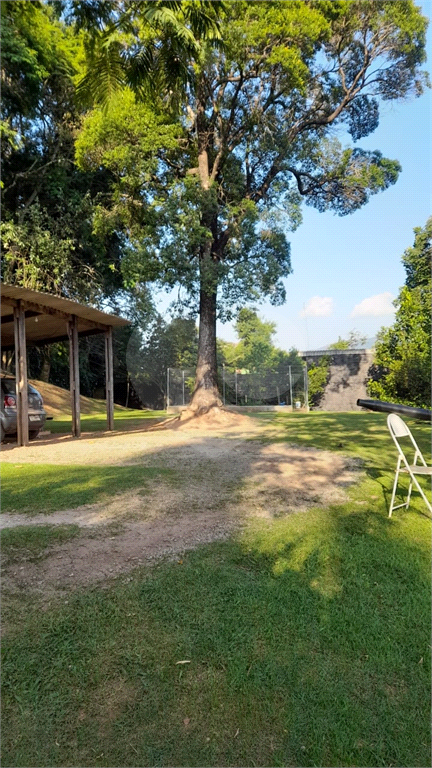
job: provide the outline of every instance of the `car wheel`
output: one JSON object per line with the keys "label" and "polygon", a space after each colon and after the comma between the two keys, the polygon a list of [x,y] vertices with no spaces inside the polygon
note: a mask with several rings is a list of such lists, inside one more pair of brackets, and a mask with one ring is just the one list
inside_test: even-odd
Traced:
{"label": "car wheel", "polygon": [[3,425],[2,424],[0,425],[1,429],[1,443],[3,443],[5,437],[5,433]]}
{"label": "car wheel", "polygon": [[40,430],[39,429],[37,430],[33,430],[29,431],[29,439],[31,440],[36,439],[39,434]]}

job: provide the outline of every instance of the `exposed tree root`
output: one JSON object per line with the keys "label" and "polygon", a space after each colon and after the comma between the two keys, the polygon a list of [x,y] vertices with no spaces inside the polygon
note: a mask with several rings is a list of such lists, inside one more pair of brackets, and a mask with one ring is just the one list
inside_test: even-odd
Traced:
{"label": "exposed tree root", "polygon": [[213,405],[209,406],[202,406],[198,408],[188,407],[173,418],[160,423],[151,429],[202,429],[226,427],[240,427],[245,424],[250,422],[247,416],[242,414],[232,412],[222,405]]}

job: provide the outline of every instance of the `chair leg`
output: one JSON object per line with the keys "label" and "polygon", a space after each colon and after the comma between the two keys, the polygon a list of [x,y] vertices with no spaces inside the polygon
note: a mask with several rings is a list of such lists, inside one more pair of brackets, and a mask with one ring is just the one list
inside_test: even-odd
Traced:
{"label": "chair leg", "polygon": [[432,513],[432,507],[429,501],[420,486],[415,476],[411,475],[413,481],[417,489],[421,495],[429,511]]}
{"label": "chair leg", "polygon": [[391,500],[390,504],[389,515],[387,516],[391,517],[392,514],[395,497],[398,479],[401,461],[401,457],[399,455],[398,459],[395,475]]}
{"label": "chair leg", "polygon": [[406,506],[408,510],[409,507],[410,500],[413,484],[411,478],[410,481],[408,492]]}

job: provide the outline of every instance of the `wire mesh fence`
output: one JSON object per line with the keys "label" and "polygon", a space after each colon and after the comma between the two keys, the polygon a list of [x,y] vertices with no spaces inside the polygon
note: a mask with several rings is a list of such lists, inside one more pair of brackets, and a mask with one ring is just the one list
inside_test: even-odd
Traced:
{"label": "wire mesh fence", "polygon": [[[300,365],[287,366],[287,371],[277,372],[253,372],[229,369],[225,366],[218,370],[218,382],[220,395],[224,405],[249,406],[289,406],[293,408],[301,408],[306,406],[308,401],[307,386],[307,367]],[[193,393],[195,382],[195,369],[186,369],[168,368],[166,389],[167,393],[167,406],[185,406],[189,404]]]}

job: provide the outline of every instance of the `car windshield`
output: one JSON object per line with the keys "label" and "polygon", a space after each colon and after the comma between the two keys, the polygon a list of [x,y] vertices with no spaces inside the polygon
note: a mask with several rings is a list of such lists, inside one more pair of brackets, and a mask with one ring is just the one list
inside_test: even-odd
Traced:
{"label": "car windshield", "polygon": [[2,388],[6,394],[15,394],[16,387],[15,384],[15,380],[11,379],[2,379]]}
{"label": "car windshield", "polygon": [[[16,386],[15,379],[9,378],[2,378],[2,388],[5,393],[8,394],[16,395]],[[28,393],[40,396],[38,391],[31,385],[29,383],[28,388]]]}

